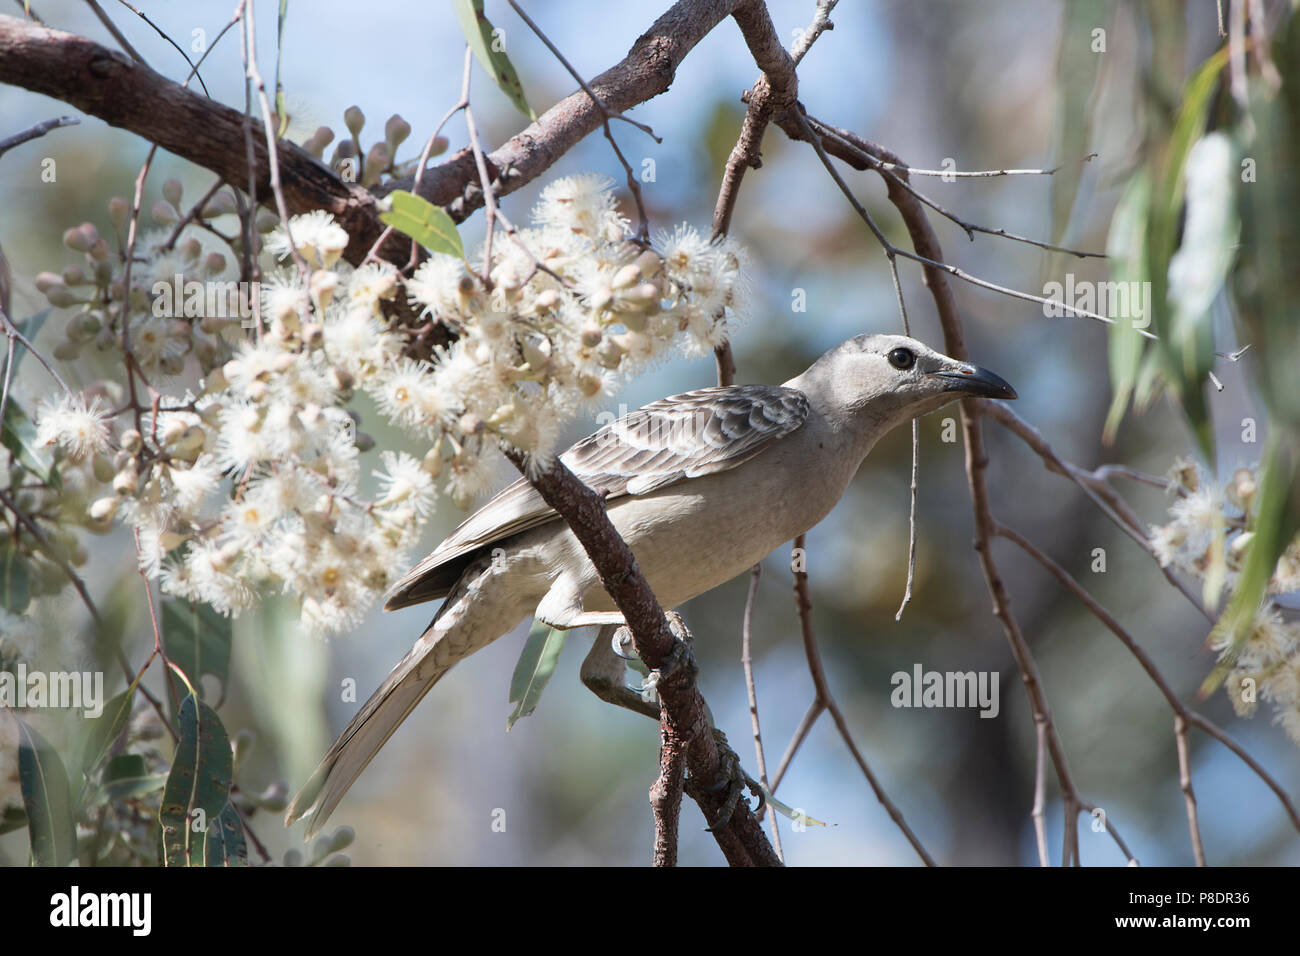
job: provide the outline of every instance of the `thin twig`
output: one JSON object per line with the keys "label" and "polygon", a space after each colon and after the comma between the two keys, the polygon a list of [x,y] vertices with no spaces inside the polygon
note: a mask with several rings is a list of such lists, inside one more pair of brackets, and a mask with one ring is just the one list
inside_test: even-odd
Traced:
{"label": "thin twig", "polygon": [[0,155],[21,144],[45,135],[54,129],[79,124],[81,119],[71,116],[62,116],[43,121],[23,131],[0,140]]}
{"label": "thin twig", "polygon": [[[763,786],[770,790],[760,723],[752,657],[752,622],[761,574],[761,563],[753,567],[743,618],[741,660],[745,678],[759,779]],[[774,848],[780,858],[784,858],[775,814],[769,814]]]}
{"label": "thin twig", "polygon": [[1280,784],[1223,731],[1211,721],[1186,706],[1175,693],[1150,657],[1131,634],[1065,569],[1015,530],[998,524],[995,529],[996,533],[1017,545],[1047,570],[1120,640],[1136,659],[1164,697],[1176,716],[1201,729],[1221,742],[1244,762],[1274,791],[1295,828],[1300,832],[1300,816],[1290,798]]}
{"label": "thin twig", "polygon": [[[843,740],[858,764],[876,797],[927,867],[937,865],[906,822],[901,812],[886,793],[857,747],[847,723],[831,692],[820,657],[811,617],[812,608],[806,571],[796,569],[793,573],[795,598],[809,671],[812,677],[818,701],[830,713]],[[795,538],[794,548],[805,549],[805,535]]]}
{"label": "thin twig", "polygon": [[[649,126],[609,110],[606,106],[548,37],[514,0],[509,0],[510,5],[520,17],[566,69],[588,96],[601,116],[604,135],[625,171],[628,188],[633,197],[638,212],[638,241],[645,246],[649,244],[649,225],[642,192],[633,169],[615,140],[610,127],[610,119],[622,119],[649,135],[658,143],[663,142]],[[485,184],[485,203],[489,198],[490,188]]]}
{"label": "thin twig", "polygon": [[1193,848],[1196,865],[1201,868],[1207,865],[1198,821],[1197,801],[1193,789],[1191,773],[1188,740],[1187,721],[1180,715],[1175,715],[1174,728],[1178,758],[1180,786],[1184,795],[1189,832]]}

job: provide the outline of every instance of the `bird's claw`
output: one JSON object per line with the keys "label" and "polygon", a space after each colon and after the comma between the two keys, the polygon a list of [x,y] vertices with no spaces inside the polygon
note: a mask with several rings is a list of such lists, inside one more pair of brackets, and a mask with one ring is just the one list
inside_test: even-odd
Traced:
{"label": "bird's claw", "polygon": [[750,811],[757,814],[762,811],[766,802],[765,794],[760,784],[744,771],[739,758],[729,746],[725,733],[717,728],[712,728],[718,750],[720,769],[723,775],[714,784],[700,786],[701,790],[712,793],[725,789],[725,794],[716,819],[706,830],[712,832],[725,828],[729,823],[747,788],[758,800],[758,804]]}

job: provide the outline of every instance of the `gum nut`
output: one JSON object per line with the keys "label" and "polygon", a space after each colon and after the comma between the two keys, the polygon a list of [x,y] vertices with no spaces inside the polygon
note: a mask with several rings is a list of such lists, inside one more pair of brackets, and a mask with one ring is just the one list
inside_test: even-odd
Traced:
{"label": "gum nut", "polygon": [[161,200],[156,202],[151,206],[150,213],[154,221],[160,224],[171,225],[179,221],[180,216],[170,203]]}
{"label": "gum nut", "polygon": [[553,289],[547,289],[540,293],[535,300],[535,304],[538,310],[545,311],[551,311],[559,304],[560,300],[559,293]]}
{"label": "gum nut", "polygon": [[352,374],[344,369],[333,367],[333,377],[336,387],[341,390],[348,390],[352,388],[355,380]]}
{"label": "gum nut", "polygon": [[88,254],[94,261],[103,261],[107,259],[109,254],[109,248],[106,240],[100,238],[89,249]]}
{"label": "gum nut", "polygon": [[186,260],[197,260],[202,253],[202,245],[196,238],[189,238],[178,244],[177,249]]}
{"label": "gum nut", "polygon": [[356,432],[355,444],[358,450],[362,452],[368,451],[374,448],[376,443],[374,438],[367,433],[360,431]]}
{"label": "gum nut", "polygon": [[202,213],[205,218],[210,218],[221,215],[231,215],[237,213],[237,207],[233,197],[229,190],[222,189],[212,197],[204,207]]}
{"label": "gum nut", "polygon": [[429,154],[431,157],[440,155],[448,150],[449,144],[449,138],[440,135],[435,137]]}
{"label": "gum nut", "polygon": [[581,334],[581,341],[584,346],[591,348],[598,346],[603,338],[603,332],[601,327],[595,323],[589,323],[583,327]]}
{"label": "gum nut", "polygon": [[226,258],[222,253],[214,251],[205,256],[203,262],[203,266],[206,272],[210,275],[214,275],[222,272],[226,269],[227,262]]}
{"label": "gum nut", "polygon": [[321,158],[324,149],[334,140],[334,132],[330,127],[321,126],[302,144],[304,149],[316,158]]}
{"label": "gum nut", "polygon": [[355,137],[359,135],[364,126],[365,121],[365,117],[361,109],[354,105],[347,108],[344,113],[345,124],[351,134]]}
{"label": "gum nut", "polygon": [[142,437],[140,432],[134,429],[127,429],[121,434],[120,445],[123,450],[133,455],[142,449]]}
{"label": "gum nut", "polygon": [[97,285],[105,285],[110,281],[113,274],[113,264],[106,260],[99,261],[94,264],[94,280]]}
{"label": "gum nut", "polygon": [[641,313],[633,311],[620,314],[619,318],[629,331],[638,333],[642,332],[646,329],[647,321],[645,315]]}
{"label": "gum nut", "polygon": [[175,207],[179,208],[182,200],[182,194],[183,188],[181,183],[178,179],[170,178],[164,182],[161,191],[165,199]]}
{"label": "gum nut", "polygon": [[261,234],[267,234],[279,225],[279,220],[276,214],[269,211],[262,211],[256,218],[256,230]]}
{"label": "gum nut", "polygon": [[591,296],[589,301],[592,311],[598,313],[606,309],[612,301],[613,297],[613,293],[611,289],[602,287]]}
{"label": "gum nut", "polygon": [[349,159],[355,157],[358,153],[356,145],[352,140],[343,140],[336,146],[334,160]]}
{"label": "gum nut", "polygon": [[67,340],[57,343],[52,350],[54,357],[62,361],[69,361],[74,360],[79,357],[81,347],[79,343],[70,340]]}
{"label": "gum nut", "polygon": [[604,386],[603,380],[598,376],[584,372],[577,375],[577,382],[580,391],[584,398],[592,398],[601,393]]}
{"label": "gum nut", "polygon": [[319,347],[323,342],[323,326],[319,323],[313,322],[309,322],[302,328],[302,339],[304,343],[310,347]]}
{"label": "gum nut", "polygon": [[63,281],[66,285],[73,286],[87,284],[89,280],[84,271],[79,266],[73,265],[64,269],[62,276]]}

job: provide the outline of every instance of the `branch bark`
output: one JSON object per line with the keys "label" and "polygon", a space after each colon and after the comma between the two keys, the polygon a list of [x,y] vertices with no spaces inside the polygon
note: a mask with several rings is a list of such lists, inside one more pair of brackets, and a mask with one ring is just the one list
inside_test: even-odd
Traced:
{"label": "branch bark", "polygon": [[[232,183],[246,181],[247,163],[242,151],[231,147],[243,140],[243,113],[187,89],[120,53],[85,38],[23,19],[0,15],[0,82],[57,98],[112,125],[133,132],[174,154],[206,168]],[[687,52],[745,0],[679,0],[639,38],[625,58],[590,82],[590,87],[610,112],[623,112],[667,90]],[[280,140],[277,149],[287,205],[291,215],[321,209],[330,212],[351,237],[345,255],[354,265],[361,262],[384,228],[379,220],[378,197],[395,189],[412,189],[415,177],[392,181],[374,194],[355,184],[347,183],[295,144]],[[585,136],[602,125],[601,112],[580,89],[552,107],[487,158],[498,194],[510,193],[541,175]],[[472,153],[464,149],[424,174],[417,189],[422,197],[445,207],[458,222],[484,204]],[[272,196],[263,125],[255,120],[254,155],[257,194]]]}

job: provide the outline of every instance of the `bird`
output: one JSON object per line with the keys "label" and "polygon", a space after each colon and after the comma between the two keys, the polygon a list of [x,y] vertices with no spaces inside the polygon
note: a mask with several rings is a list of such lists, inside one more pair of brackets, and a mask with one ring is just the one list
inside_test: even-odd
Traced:
{"label": "bird", "polygon": [[[777,548],[811,529],[833,509],[876,442],[893,428],[963,397],[1016,399],[1016,389],[990,370],[948,357],[905,335],[862,333],[830,349],[802,373],[780,385],[748,384],[702,388],[650,403],[602,427],[557,456],[581,481],[604,494],[609,519],[627,543],[661,606],[668,611],[748,570]],[[558,630],[598,624],[602,629],[582,670],[583,681],[605,699],[638,709],[651,707],[622,685],[623,664],[604,637],[624,622],[574,533],[523,476],[473,513],[387,592],[385,611],[446,597],[425,631],[347,726],[285,812],[286,826],[308,815],[308,838],[319,830],[368,763],[429,690],[457,662],[492,643],[529,617]]]}

